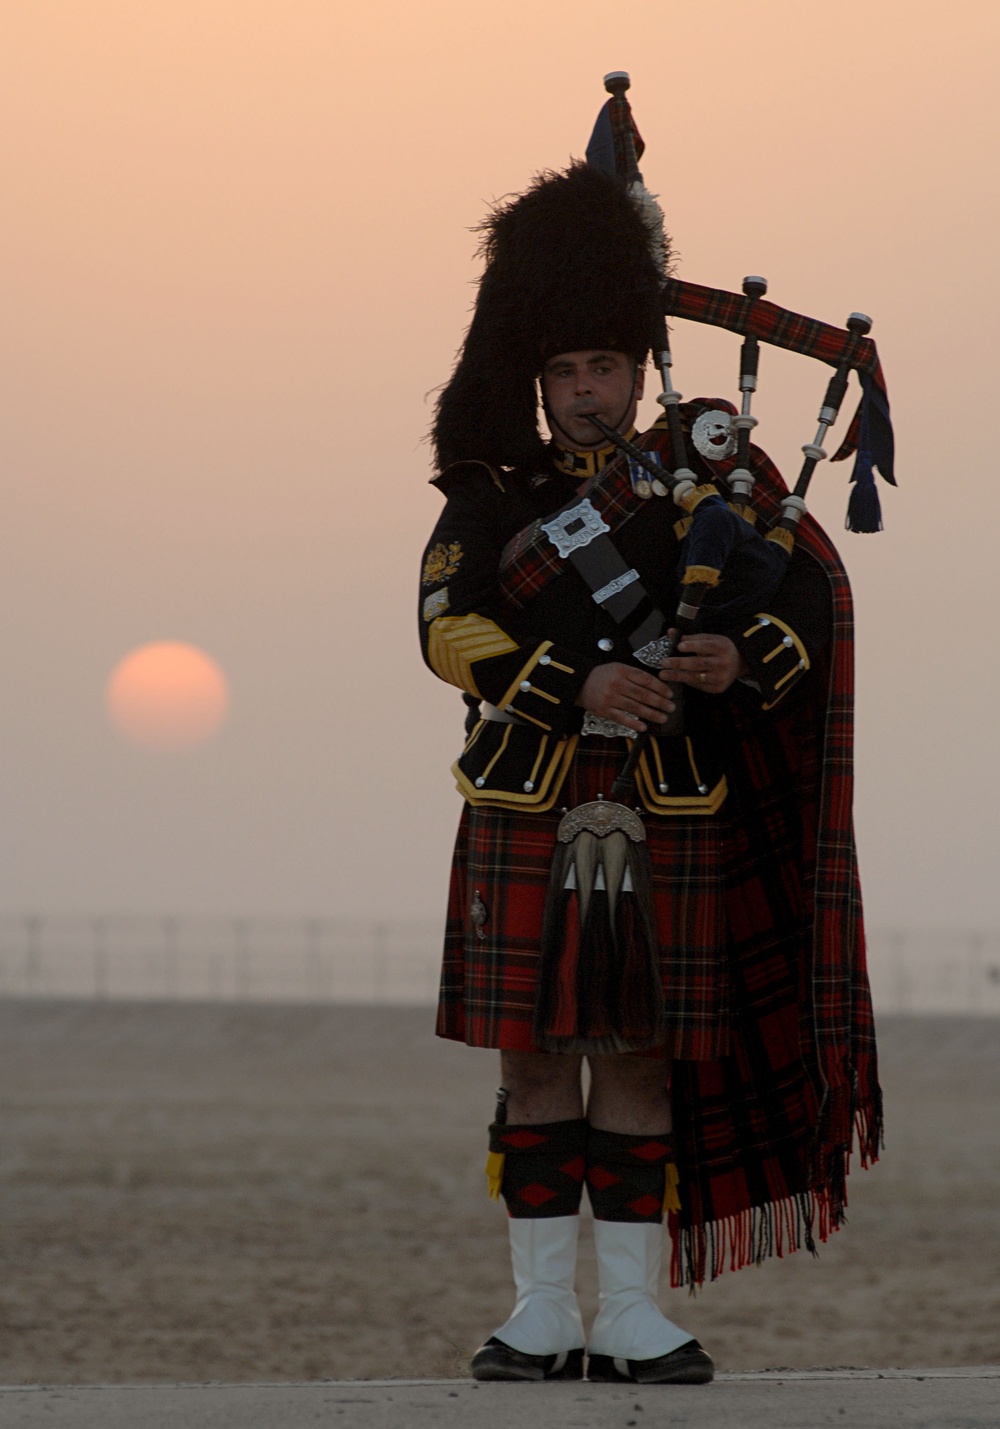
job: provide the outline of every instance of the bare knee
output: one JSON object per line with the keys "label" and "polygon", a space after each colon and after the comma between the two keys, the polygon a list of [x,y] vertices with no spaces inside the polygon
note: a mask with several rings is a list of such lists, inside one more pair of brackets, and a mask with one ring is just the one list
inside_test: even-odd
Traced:
{"label": "bare knee", "polygon": [[583,1102],[581,1082],[581,1057],[574,1055],[522,1052],[503,1050],[501,1054],[501,1074],[504,1087],[508,1090],[507,1112],[510,1123],[546,1123],[583,1117]]}
{"label": "bare knee", "polygon": [[623,1054],[590,1058],[591,1083],[587,1111],[589,1122],[598,1129],[638,1135],[663,1134],[672,1128],[669,1083],[669,1063],[661,1059]]}

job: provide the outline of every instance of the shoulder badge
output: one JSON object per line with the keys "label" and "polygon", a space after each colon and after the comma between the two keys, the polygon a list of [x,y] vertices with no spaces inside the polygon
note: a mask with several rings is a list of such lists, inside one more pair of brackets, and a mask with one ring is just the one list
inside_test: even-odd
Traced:
{"label": "shoulder badge", "polygon": [[464,554],[460,543],[456,541],[446,545],[440,542],[427,552],[423,570],[422,583],[426,586],[435,584],[451,577],[456,573]]}

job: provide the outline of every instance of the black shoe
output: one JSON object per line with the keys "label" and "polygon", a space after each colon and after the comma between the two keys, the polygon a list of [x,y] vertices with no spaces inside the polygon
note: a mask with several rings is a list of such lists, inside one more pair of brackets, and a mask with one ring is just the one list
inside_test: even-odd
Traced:
{"label": "black shoe", "polygon": [[714,1376],[714,1361],[694,1338],[667,1355],[641,1360],[636,1360],[597,1354],[588,1356],[587,1377],[590,1382],[631,1382],[641,1384],[701,1384],[710,1382]]}
{"label": "black shoe", "polygon": [[516,1350],[495,1337],[491,1337],[473,1356],[470,1367],[473,1379],[484,1381],[583,1380],[583,1348],[547,1355],[534,1355]]}

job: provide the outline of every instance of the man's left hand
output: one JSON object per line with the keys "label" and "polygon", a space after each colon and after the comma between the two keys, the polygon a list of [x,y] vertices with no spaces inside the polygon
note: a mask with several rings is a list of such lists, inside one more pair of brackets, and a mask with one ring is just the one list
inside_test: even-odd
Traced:
{"label": "man's left hand", "polygon": [[721,694],[728,690],[735,681],[748,673],[748,669],[734,643],[727,637],[715,634],[696,634],[683,637],[678,646],[678,655],[665,660],[658,678],[677,684],[686,684],[709,694]]}

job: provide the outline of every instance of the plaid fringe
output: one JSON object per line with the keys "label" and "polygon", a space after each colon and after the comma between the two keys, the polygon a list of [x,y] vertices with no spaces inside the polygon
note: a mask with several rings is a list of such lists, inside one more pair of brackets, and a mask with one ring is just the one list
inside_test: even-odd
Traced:
{"label": "plaid fringe", "polygon": [[[714,1281],[726,1272],[761,1264],[773,1255],[779,1258],[803,1249],[818,1257],[818,1244],[824,1244],[846,1222],[846,1182],[851,1150],[849,1146],[839,1147],[811,1189],[793,1193],[760,1205],[755,1205],[712,1219],[684,1224],[681,1212],[673,1209],[667,1218],[671,1241],[670,1280],[673,1288],[687,1286],[693,1291],[707,1280]],[[866,1169],[877,1159],[882,1143],[881,1095],[856,1110],[855,1123],[861,1166]]]}
{"label": "plaid fringe", "polygon": [[825,1199],[820,1192],[802,1193],[760,1206],[751,1207],[718,1220],[685,1228],[679,1227],[675,1213],[669,1217],[672,1245],[670,1272],[672,1287],[687,1285],[693,1289],[705,1281],[718,1279],[727,1269],[732,1271],[804,1248],[816,1255],[815,1231],[824,1243],[831,1230]]}

